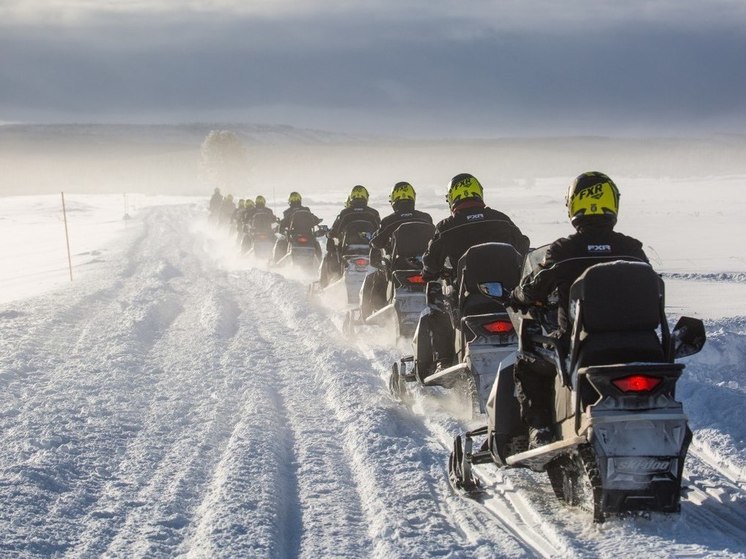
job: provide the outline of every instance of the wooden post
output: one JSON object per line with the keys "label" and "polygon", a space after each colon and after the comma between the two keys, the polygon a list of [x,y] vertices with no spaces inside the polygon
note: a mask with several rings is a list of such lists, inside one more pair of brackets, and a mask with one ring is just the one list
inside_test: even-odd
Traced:
{"label": "wooden post", "polygon": [[63,215],[65,230],[68,260],[69,267],[70,281],[73,281],[71,258],[69,238],[67,221],[66,216],[66,212],[64,192],[61,192]]}

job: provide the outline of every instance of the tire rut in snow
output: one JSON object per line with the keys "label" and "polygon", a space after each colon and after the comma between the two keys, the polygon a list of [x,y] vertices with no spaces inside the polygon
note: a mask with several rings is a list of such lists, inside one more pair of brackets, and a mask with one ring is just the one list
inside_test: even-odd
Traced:
{"label": "tire rut in snow", "polygon": [[512,535],[499,529],[466,534],[460,530],[448,506],[442,503],[450,493],[441,447],[413,416],[390,402],[380,377],[380,366],[355,349],[346,348],[336,329],[328,327],[331,318],[308,304],[303,289],[290,282],[276,282],[271,291],[271,302],[284,316],[284,329],[293,331],[284,335],[286,354],[305,355],[304,368],[294,381],[295,390],[324,410],[340,448],[338,461],[346,460],[367,524],[367,533],[373,546],[365,555],[392,557],[428,556],[460,552],[470,556],[532,556]]}
{"label": "tire rut in snow", "polygon": [[[104,273],[96,275],[96,281],[81,281],[76,292],[63,292],[27,301],[30,311],[24,315],[26,326],[13,351],[16,386],[5,392],[2,407],[8,410],[12,423],[2,425],[3,441],[0,463],[4,478],[12,480],[0,489],[13,508],[6,507],[2,524],[8,526],[10,509],[14,528],[5,530],[1,549],[22,553],[50,554],[64,552],[74,546],[81,528],[80,520],[86,516],[115,467],[121,450],[141,426],[131,394],[147,376],[147,368],[142,359],[182,310],[162,278],[142,269],[125,284],[111,279],[122,264],[107,266],[108,285]],[[137,301],[136,314],[122,307],[122,301]],[[38,307],[48,312],[35,314]]]}

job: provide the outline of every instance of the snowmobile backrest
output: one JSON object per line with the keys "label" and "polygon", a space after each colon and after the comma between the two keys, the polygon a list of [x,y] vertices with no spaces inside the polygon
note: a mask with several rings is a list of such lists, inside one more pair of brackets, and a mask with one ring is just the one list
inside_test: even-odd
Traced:
{"label": "snowmobile backrest", "polygon": [[259,212],[254,214],[252,218],[251,225],[252,229],[258,232],[270,232],[273,225],[276,221],[274,215],[268,212]]}
{"label": "snowmobile backrest", "polygon": [[408,257],[421,256],[427,248],[429,242],[433,236],[435,228],[431,223],[413,221],[409,222],[404,222],[395,229],[391,237],[392,255],[394,258],[399,257]]}
{"label": "snowmobile backrest", "polygon": [[293,214],[290,222],[289,231],[296,233],[304,233],[309,234],[312,232],[313,228],[319,221],[317,217],[307,210],[298,210]]}
{"label": "snowmobile backrest", "polygon": [[505,291],[509,292],[518,285],[521,273],[522,257],[511,244],[491,242],[477,245],[470,247],[463,256],[459,259],[457,269],[457,280],[460,316],[492,312],[501,305],[493,299],[481,293],[478,284],[488,282],[501,282]]}
{"label": "snowmobile backrest", "polygon": [[361,250],[367,253],[369,244],[373,234],[377,228],[375,224],[367,220],[356,220],[346,223],[342,236],[341,245],[344,252],[351,250]]}
{"label": "snowmobile backrest", "polygon": [[398,226],[392,234],[391,241],[392,252],[391,256],[392,268],[401,270],[402,266],[411,267],[411,260],[422,256],[426,250],[429,243],[433,236],[435,228],[431,223],[411,221],[413,222],[405,222]]}
{"label": "snowmobile backrest", "polygon": [[663,297],[663,285],[661,280],[649,264],[623,261],[615,261],[591,266],[573,283],[570,292],[571,308],[574,301],[581,301],[583,308],[583,328],[587,333],[626,330],[655,330],[661,322],[661,308]]}
{"label": "snowmobile backrest", "polygon": [[[573,283],[570,292],[570,315],[573,320],[572,347],[572,361],[579,366],[584,366],[637,361],[662,361],[666,359],[669,335],[664,313],[664,293],[663,282],[649,264],[625,261],[613,261],[591,266]],[[663,343],[657,333],[659,326],[663,337]]]}

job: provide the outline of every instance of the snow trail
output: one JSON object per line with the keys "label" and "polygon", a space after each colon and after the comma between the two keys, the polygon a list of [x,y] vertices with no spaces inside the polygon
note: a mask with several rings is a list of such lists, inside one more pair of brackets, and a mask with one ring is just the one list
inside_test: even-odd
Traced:
{"label": "snow trail", "polygon": [[[70,288],[0,307],[0,484],[0,556],[295,557],[617,557],[634,548],[638,555],[742,556],[745,534],[742,448],[737,450],[740,424],[732,416],[743,403],[743,322],[736,318],[707,325],[716,331],[711,348],[690,361],[680,394],[697,432],[687,475],[694,497],[684,502],[681,517],[612,520],[602,527],[591,525],[588,513],[559,506],[545,477],[529,472],[478,468],[493,494],[484,505],[453,495],[446,476],[451,437],[468,425],[448,412],[449,401],[415,393],[415,412],[392,401],[386,390],[387,373],[401,349],[367,342],[386,335],[365,335],[352,345],[339,334],[340,312],[307,299],[306,285],[289,276],[221,258],[234,248],[194,224],[203,216],[189,205],[145,209],[117,244],[101,251],[98,267]],[[724,397],[728,408],[712,409]]]}

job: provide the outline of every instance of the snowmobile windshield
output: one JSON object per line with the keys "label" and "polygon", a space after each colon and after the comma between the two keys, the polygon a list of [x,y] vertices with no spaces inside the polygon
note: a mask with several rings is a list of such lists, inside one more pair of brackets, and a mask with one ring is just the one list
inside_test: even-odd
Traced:
{"label": "snowmobile windshield", "polygon": [[547,244],[530,251],[525,257],[522,271],[522,275],[524,278],[540,268],[540,264],[544,261],[545,256],[551,244]]}

